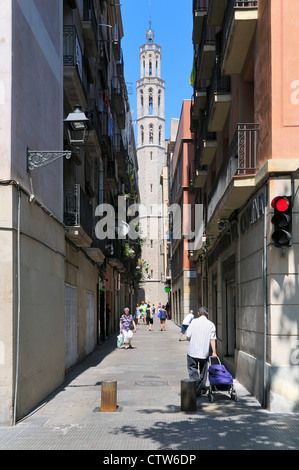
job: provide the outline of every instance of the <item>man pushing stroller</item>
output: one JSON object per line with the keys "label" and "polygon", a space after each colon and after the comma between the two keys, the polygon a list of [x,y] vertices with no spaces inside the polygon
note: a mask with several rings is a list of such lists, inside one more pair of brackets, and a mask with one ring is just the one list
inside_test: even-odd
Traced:
{"label": "man pushing stroller", "polygon": [[201,391],[206,391],[206,384],[208,364],[208,359],[210,355],[210,346],[212,350],[212,357],[217,357],[216,350],[216,327],[208,318],[208,311],[205,307],[201,307],[198,311],[198,318],[193,320],[187,330],[186,335],[187,339],[190,343],[187,353],[187,369],[189,374],[189,378],[196,381],[196,391],[197,395],[201,395]]}

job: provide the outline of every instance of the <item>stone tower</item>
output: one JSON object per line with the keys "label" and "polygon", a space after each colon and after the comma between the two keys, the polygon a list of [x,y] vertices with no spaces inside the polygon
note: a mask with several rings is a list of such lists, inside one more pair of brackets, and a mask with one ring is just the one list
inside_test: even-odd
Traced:
{"label": "stone tower", "polygon": [[154,32],[151,28],[151,21],[150,26],[146,33],[146,43],[140,47],[140,78],[137,82],[137,155],[139,170],[138,175],[141,205],[144,212],[140,217],[142,236],[145,240],[142,251],[142,258],[144,262],[144,283],[140,291],[139,300],[144,300],[155,304],[168,302],[164,289],[163,240],[163,231],[162,220],[165,211],[162,205],[162,193],[160,180],[165,160],[165,111],[164,107],[165,97],[165,83],[161,78],[161,47],[154,42]]}

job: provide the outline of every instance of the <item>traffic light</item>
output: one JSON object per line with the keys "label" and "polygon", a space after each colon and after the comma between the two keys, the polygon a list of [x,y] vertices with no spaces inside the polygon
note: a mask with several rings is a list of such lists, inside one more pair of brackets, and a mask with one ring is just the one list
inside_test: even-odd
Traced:
{"label": "traffic light", "polygon": [[292,217],[291,196],[277,196],[272,200],[271,205],[274,209],[274,214],[271,220],[274,227],[274,230],[272,234],[272,239],[276,247],[291,246],[292,244]]}

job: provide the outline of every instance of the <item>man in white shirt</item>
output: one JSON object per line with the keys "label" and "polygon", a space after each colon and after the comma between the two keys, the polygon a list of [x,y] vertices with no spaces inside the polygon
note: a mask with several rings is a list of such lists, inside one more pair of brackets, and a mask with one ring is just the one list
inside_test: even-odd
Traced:
{"label": "man in white shirt", "polygon": [[[205,386],[207,374],[207,364],[210,353],[210,346],[212,350],[212,357],[217,357],[216,350],[216,327],[208,318],[208,312],[205,307],[201,307],[198,312],[198,318],[193,320],[187,330],[186,335],[187,339],[190,343],[187,354],[187,367],[190,379],[196,380],[196,391],[199,396],[202,390],[205,390]],[[198,366],[200,371],[200,376],[198,372]]]}
{"label": "man in white shirt", "polygon": [[191,309],[188,314],[184,319],[182,323],[181,332],[180,331],[179,341],[181,341],[182,335],[186,333],[187,329],[191,322],[194,318],[193,310]]}

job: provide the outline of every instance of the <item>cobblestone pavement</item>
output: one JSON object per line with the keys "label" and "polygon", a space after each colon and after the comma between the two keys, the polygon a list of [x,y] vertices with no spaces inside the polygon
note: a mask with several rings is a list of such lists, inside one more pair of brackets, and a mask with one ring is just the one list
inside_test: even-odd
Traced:
{"label": "cobblestone pavement", "polygon": [[[188,453],[203,450],[292,450],[299,449],[299,414],[274,414],[262,409],[259,404],[238,382],[234,381],[238,399],[236,403],[226,394],[215,394],[215,401],[211,404],[205,396],[197,398],[197,412],[181,412],[181,380],[188,378],[186,364],[187,341],[178,342],[180,328],[168,320],[165,332],[160,331],[158,319],[154,320],[153,331],[147,332],[145,325],[140,325],[133,339],[133,349],[116,349],[116,336],[111,337],[84,361],[67,375],[65,383],[25,418],[13,427],[0,427],[0,450],[88,450],[123,451],[150,451]],[[101,412],[101,383],[109,380],[117,380],[117,410],[112,412]],[[146,455],[140,452],[139,459]]]}

